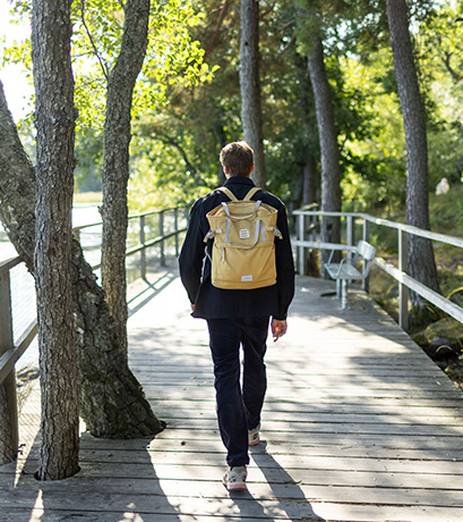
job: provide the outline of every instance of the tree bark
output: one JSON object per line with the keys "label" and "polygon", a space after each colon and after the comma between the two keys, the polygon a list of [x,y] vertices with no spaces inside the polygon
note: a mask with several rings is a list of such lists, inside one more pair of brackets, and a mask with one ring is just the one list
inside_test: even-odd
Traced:
{"label": "tree bark", "polygon": [[266,183],[266,171],[263,144],[261,98],[259,71],[259,0],[241,0],[240,11],[241,34],[240,39],[240,71],[241,116],[245,140],[254,150],[255,171],[253,175],[257,185],[264,188]]}
{"label": "tree bark", "polygon": [[[341,211],[340,166],[340,156],[332,100],[324,60],[324,53],[321,38],[317,36],[312,43],[308,58],[308,68],[314,97],[321,156],[321,211]],[[340,243],[340,223],[338,218],[322,218],[321,237],[323,242]],[[324,250],[322,254],[322,260],[326,262],[329,251]]]}
{"label": "tree bark", "polygon": [[[221,120],[217,120],[213,127],[214,133],[217,139],[220,151],[226,144],[226,136],[223,124]],[[218,182],[221,186],[226,181],[226,177],[221,164],[219,160],[218,164],[218,168],[217,175]]]}
{"label": "tree bark", "polygon": [[301,161],[301,167],[300,206],[317,202],[318,175],[315,156],[315,151],[318,144],[318,136],[314,136],[314,129],[316,126],[315,115],[313,111],[313,104],[310,81],[308,74],[308,68],[307,59],[296,54],[295,57],[299,80],[300,87],[299,106],[297,109],[302,115],[306,139],[304,140]]}
{"label": "tree bark", "polygon": [[71,66],[70,43],[72,28],[70,17],[71,0],[33,0],[32,15],[32,59],[36,100],[37,158],[36,177],[37,185],[34,262],[37,309],[41,401],[41,430],[40,463],[35,477],[40,480],[56,480],[71,476],[79,471],[79,377],[75,339],[71,269],[72,213],[75,127],[74,84]]}
{"label": "tree bark", "polygon": [[[394,60],[395,75],[404,125],[407,154],[407,186],[406,205],[407,221],[410,225],[429,230],[428,164],[426,126],[426,116],[420,92],[408,26],[408,10],[405,0],[387,0],[386,7]],[[435,290],[439,289],[438,278],[432,243],[427,239],[411,236],[409,240],[408,271],[417,280]],[[413,304],[420,304],[418,295],[412,294]]]}
{"label": "tree bark", "polygon": [[107,89],[106,110],[104,130],[103,193],[102,215],[103,223],[101,270],[102,282],[110,312],[114,320],[122,358],[127,364],[127,321],[128,315],[126,294],[127,288],[125,260],[128,219],[127,188],[129,176],[129,146],[131,138],[131,111],[134,86],[143,63],[147,47],[150,0],[128,0],[125,6],[124,28],[120,52],[116,63],[109,76]]}
{"label": "tree bark", "polygon": [[315,158],[310,150],[306,150],[305,162],[302,168],[302,193],[301,204],[306,205],[317,202],[317,171]]}
{"label": "tree bark", "polygon": [[[73,297],[81,382],[81,416],[85,421],[91,434],[97,437],[112,438],[135,438],[155,434],[163,429],[164,423],[157,419],[145,397],[141,386],[120,355],[119,340],[104,297],[104,292],[98,285],[90,265],[85,261],[79,241],[72,239],[72,267]],[[3,86],[0,81],[0,217],[10,240],[31,273],[35,276],[33,262],[35,220],[34,209],[36,197],[34,169],[21,144],[3,92]]]}

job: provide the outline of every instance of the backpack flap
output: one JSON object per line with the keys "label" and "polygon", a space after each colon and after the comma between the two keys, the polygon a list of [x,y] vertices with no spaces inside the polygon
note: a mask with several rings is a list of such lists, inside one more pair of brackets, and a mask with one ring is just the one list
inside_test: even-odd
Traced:
{"label": "backpack flap", "polygon": [[[212,284],[218,288],[233,289],[250,289],[273,285],[276,281],[275,252],[274,239],[279,233],[276,227],[278,211],[270,205],[264,204],[261,200],[255,201],[251,200],[249,194],[242,200],[238,200],[222,203],[206,214],[210,226],[210,230],[204,239],[214,238],[212,257]],[[253,186],[253,194],[259,189]]]}

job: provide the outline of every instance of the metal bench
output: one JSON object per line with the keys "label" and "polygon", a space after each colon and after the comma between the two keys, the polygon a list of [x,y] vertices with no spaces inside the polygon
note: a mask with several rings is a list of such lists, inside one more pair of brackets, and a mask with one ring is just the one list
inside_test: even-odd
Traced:
{"label": "metal bench", "polygon": [[[371,263],[375,256],[376,250],[372,245],[365,241],[361,240],[356,247],[345,247],[349,252],[347,256],[342,259],[340,263],[331,263],[334,254],[337,249],[332,250],[328,261],[324,267],[330,277],[336,281],[336,293],[341,301],[341,307],[344,311],[347,307],[347,294],[348,282],[354,280],[365,280],[368,276],[371,267]],[[360,260],[364,262],[361,270],[356,267],[356,263]]]}

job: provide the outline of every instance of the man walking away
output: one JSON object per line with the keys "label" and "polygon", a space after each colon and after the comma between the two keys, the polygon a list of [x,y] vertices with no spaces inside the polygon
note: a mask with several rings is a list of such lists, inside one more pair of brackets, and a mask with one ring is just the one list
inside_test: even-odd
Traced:
{"label": "man walking away", "polygon": [[[222,440],[227,450],[227,470],[224,477],[224,483],[228,490],[246,490],[246,467],[249,463],[248,447],[259,444],[261,413],[267,385],[264,359],[270,317],[274,342],[286,333],[288,308],[294,296],[294,267],[285,205],[276,196],[256,187],[250,176],[254,167],[253,149],[242,141],[228,144],[220,151],[220,160],[227,180],[224,185],[196,201],[191,209],[188,228],[179,258],[180,275],[192,307],[192,316],[207,320],[214,369],[218,422]],[[244,354],[243,385],[241,389],[239,353],[241,343]]]}

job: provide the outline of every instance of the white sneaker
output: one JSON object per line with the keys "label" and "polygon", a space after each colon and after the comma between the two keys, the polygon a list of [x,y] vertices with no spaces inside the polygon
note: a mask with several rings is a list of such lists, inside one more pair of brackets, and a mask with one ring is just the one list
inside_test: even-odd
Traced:
{"label": "white sneaker", "polygon": [[239,466],[237,467],[233,467],[228,469],[225,474],[223,478],[223,482],[226,488],[230,491],[246,491],[247,487],[246,485],[247,471],[246,466]]}
{"label": "white sneaker", "polygon": [[259,435],[260,429],[260,423],[257,427],[251,430],[248,430],[248,442],[249,446],[255,446],[259,444],[260,442],[260,433]]}

